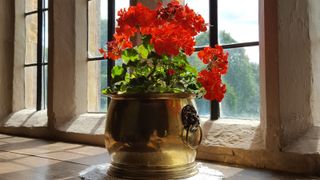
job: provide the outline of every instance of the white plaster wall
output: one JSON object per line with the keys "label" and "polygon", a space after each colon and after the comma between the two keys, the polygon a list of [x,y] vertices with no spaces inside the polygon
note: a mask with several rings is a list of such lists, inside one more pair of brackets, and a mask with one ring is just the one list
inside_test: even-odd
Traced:
{"label": "white plaster wall", "polygon": [[75,60],[74,47],[75,49],[74,34],[74,4],[74,0],[65,1],[60,0],[54,1],[53,12],[54,17],[53,19],[54,29],[53,34],[54,38],[54,42],[53,49],[54,55],[53,62],[50,58],[49,60],[55,71],[53,81],[48,83],[53,83],[53,108],[55,113],[55,117],[58,121],[63,118],[65,122],[69,117],[70,119],[73,117],[76,106],[73,99],[75,95],[74,85],[75,65],[74,58]]}
{"label": "white plaster wall", "polygon": [[12,100],[13,112],[17,112],[25,108],[25,83],[24,85],[25,77],[25,70],[24,65],[25,61],[26,43],[26,31],[25,14],[24,16],[25,10],[25,2],[20,0],[15,0],[15,4],[14,25],[14,45],[13,76],[13,96]]}
{"label": "white plaster wall", "polygon": [[11,99],[12,101],[12,78],[13,72],[12,74],[13,54],[13,44],[14,18],[13,20],[14,14],[14,4],[12,0],[1,0],[0,3],[0,120],[11,112],[12,106]]}
{"label": "white plaster wall", "polygon": [[50,14],[53,22],[53,27],[51,30],[51,39],[49,39],[54,41],[50,44],[53,48],[49,57],[49,66],[52,66],[49,72],[49,76],[51,76],[52,81],[49,81],[49,87],[54,88],[48,94],[53,98],[49,98],[50,102],[47,102],[52,106],[50,112],[50,118],[56,122],[56,126],[62,125],[80,114],[87,112],[87,51],[87,14],[85,13],[87,9],[87,0],[54,0],[52,3],[52,14]]}
{"label": "white plaster wall", "polygon": [[312,83],[313,81],[312,88],[311,103],[312,111],[312,115],[314,123],[314,125],[319,126],[320,126],[320,1],[318,0],[309,0],[310,7],[310,11],[309,13],[310,17],[309,20],[310,32],[311,48],[312,70]]}
{"label": "white plaster wall", "polygon": [[310,103],[311,91],[311,64],[309,28],[309,24],[308,1],[294,0],[278,0],[278,27],[279,31],[278,35],[279,41],[279,69],[280,101],[280,113],[282,134],[281,135],[281,142],[284,146],[302,135],[312,126],[311,107]]}

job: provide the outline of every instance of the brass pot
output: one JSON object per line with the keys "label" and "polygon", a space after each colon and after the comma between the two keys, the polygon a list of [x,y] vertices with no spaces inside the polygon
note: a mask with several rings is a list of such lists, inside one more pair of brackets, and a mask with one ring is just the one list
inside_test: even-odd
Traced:
{"label": "brass pot", "polygon": [[198,173],[195,161],[197,146],[201,143],[202,133],[199,123],[199,116],[196,115],[194,96],[189,94],[149,94],[145,95],[112,95],[107,114],[107,120],[105,132],[105,144],[111,157],[111,165],[108,171],[109,176],[128,179],[173,179],[190,177]]}

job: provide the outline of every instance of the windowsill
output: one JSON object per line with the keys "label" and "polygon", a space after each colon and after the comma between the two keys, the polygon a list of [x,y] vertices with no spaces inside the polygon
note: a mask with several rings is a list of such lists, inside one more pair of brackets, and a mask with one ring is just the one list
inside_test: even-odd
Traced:
{"label": "windowsill", "polygon": [[[246,149],[257,149],[261,148],[262,139],[260,135],[259,127],[260,121],[230,119],[221,119],[214,121],[210,121],[202,119],[201,122],[203,129],[203,139],[201,147],[222,147]],[[58,126],[56,130],[69,134],[80,134],[84,136],[89,135],[103,135],[104,133],[105,123],[106,117],[105,113],[86,113],[77,117],[65,124]],[[8,127],[13,128],[19,128],[24,127],[24,128],[47,127],[47,111],[37,111],[25,109],[12,114],[6,119],[0,122],[0,126],[4,128]]]}
{"label": "windowsill", "polygon": [[94,135],[100,135],[104,134],[105,122],[106,118],[106,114],[104,113],[85,113],[75,118],[69,122],[59,127],[58,128],[59,131],[61,131],[69,133],[85,134]]}
{"label": "windowsill", "polygon": [[263,139],[261,135],[259,127],[260,121],[245,120],[229,119],[221,119],[214,121],[207,121],[203,122],[203,133],[204,135],[201,147],[226,147],[230,148],[249,149],[263,149]]}
{"label": "windowsill", "polygon": [[311,128],[302,136],[295,141],[290,144],[286,147],[284,149],[285,152],[289,152],[301,154],[320,154],[320,126],[315,126]]}
{"label": "windowsill", "polygon": [[0,127],[26,127],[30,128],[43,127],[47,127],[48,120],[47,115],[47,111],[45,110],[40,111],[36,111],[33,109],[25,109],[20,111],[10,114],[7,118],[6,118],[0,121]]}
{"label": "windowsill", "polygon": [[[232,149],[255,150],[264,150],[263,142],[263,138],[259,129],[260,121],[232,119],[221,119],[213,121],[202,119],[201,122],[203,129],[203,140],[199,148],[199,153],[204,152],[208,152],[210,149],[210,153],[224,155],[232,155]],[[76,141],[81,142],[81,138],[86,139],[93,136],[103,138],[106,118],[105,113],[85,113],[75,118],[68,123],[58,127],[58,131],[65,133],[65,135],[72,134],[77,134],[82,136]],[[43,128],[47,128],[48,119],[46,110],[38,111],[27,109],[25,109],[11,114],[7,118],[0,121],[0,128],[4,129],[9,128],[25,128],[31,132],[38,131],[38,127],[41,132]],[[302,154],[319,154],[320,150],[320,126],[314,126],[303,136],[292,143],[284,149],[284,152],[288,152]],[[98,145],[104,146],[103,143]],[[103,142],[102,138],[99,142]],[[85,144],[88,141],[84,140]],[[14,133],[20,131],[14,131]]]}

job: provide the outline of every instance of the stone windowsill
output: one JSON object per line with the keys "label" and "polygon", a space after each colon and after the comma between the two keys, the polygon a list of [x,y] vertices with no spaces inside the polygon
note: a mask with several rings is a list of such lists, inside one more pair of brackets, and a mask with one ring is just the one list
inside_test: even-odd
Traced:
{"label": "stone windowsill", "polygon": [[295,141],[290,144],[284,148],[285,153],[286,152],[289,152],[301,154],[320,154],[320,126],[315,126],[311,128],[306,132],[306,133]]}
{"label": "stone windowsill", "polygon": [[203,127],[204,137],[202,142],[202,146],[207,147],[226,147],[231,148],[248,149],[259,149],[263,148],[262,143],[263,145],[263,139],[261,135],[259,127],[260,121],[247,120],[227,119],[220,119],[216,121],[203,121]]}
{"label": "stone windowsill", "polygon": [[100,135],[104,134],[105,123],[106,117],[105,113],[85,113],[75,118],[67,123],[63,125],[58,127],[58,130],[63,131],[69,133],[88,134],[93,135]]}
{"label": "stone windowsill", "polygon": [[20,111],[10,114],[7,118],[6,118],[0,121],[0,127],[27,127],[31,128],[40,127],[47,127],[48,119],[46,110],[38,111],[33,110],[35,109],[25,109]]}
{"label": "stone windowsill", "polygon": [[[241,120],[227,119],[221,119],[216,121],[206,121],[202,120],[202,124],[204,133],[203,144],[205,146],[212,146],[233,147],[244,149],[250,149],[253,140],[255,142],[260,121]],[[77,117],[65,124],[58,126],[57,130],[68,133],[82,134],[85,135],[104,135],[105,121],[106,117],[105,113],[86,113]],[[47,127],[48,118],[47,117],[47,111],[39,111],[29,110],[25,109],[14,113],[8,116],[8,118],[0,122],[0,127],[25,127],[29,128],[40,127]]]}
{"label": "stone windowsill", "polygon": [[[263,138],[259,129],[260,121],[229,119],[220,119],[216,121],[210,121],[202,119],[201,122],[204,135],[201,147],[208,148],[217,147],[250,150],[263,150]],[[103,113],[85,113],[75,118],[69,122],[57,128],[60,131],[72,134],[80,134],[84,136],[89,135],[98,135],[102,137],[104,133],[106,115]],[[5,119],[0,122],[0,127],[4,128],[8,127],[13,128],[17,128],[21,127],[28,128],[47,127],[48,118],[47,117],[47,111],[38,111],[26,109],[11,114]],[[319,154],[320,150],[320,127],[315,126],[308,131],[305,135],[292,143],[283,150],[286,152],[290,152],[302,154]]]}

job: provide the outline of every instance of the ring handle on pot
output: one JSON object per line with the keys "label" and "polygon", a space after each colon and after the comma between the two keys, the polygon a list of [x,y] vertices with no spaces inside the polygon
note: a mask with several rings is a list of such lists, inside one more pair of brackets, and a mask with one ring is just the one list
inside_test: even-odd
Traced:
{"label": "ring handle on pot", "polygon": [[194,144],[191,144],[189,138],[190,140],[189,135],[189,133],[193,131],[190,131],[191,126],[187,131],[186,135],[185,139],[186,137],[185,141],[184,141],[187,146],[192,149],[197,149],[200,144],[202,140],[202,129],[200,125],[199,127],[198,127],[196,132],[199,132],[200,133],[200,137],[198,142]]}
{"label": "ring handle on pot", "polygon": [[[200,144],[202,140],[202,129],[200,126],[200,119],[195,108],[191,105],[187,105],[182,109],[181,116],[182,122],[184,127],[182,135],[182,140],[185,145],[192,149],[196,149]],[[200,137],[198,141],[199,142],[192,143],[190,139],[191,139],[192,136],[193,138],[196,136],[197,132],[200,133]],[[186,133],[183,132],[186,131]]]}

